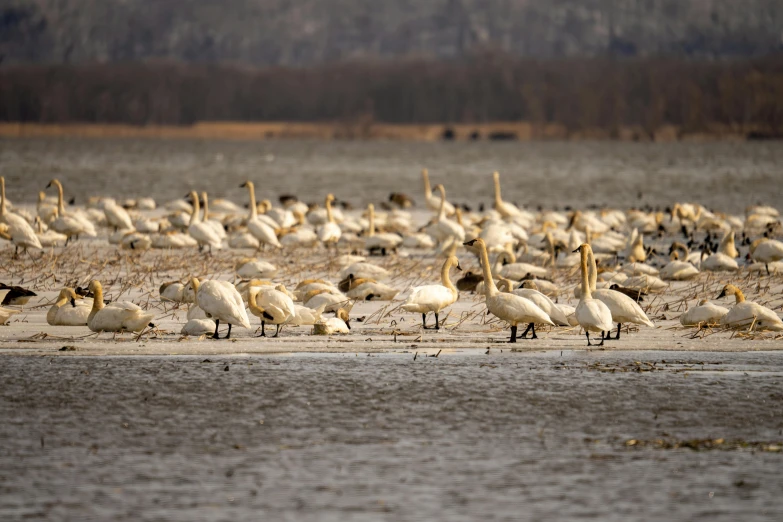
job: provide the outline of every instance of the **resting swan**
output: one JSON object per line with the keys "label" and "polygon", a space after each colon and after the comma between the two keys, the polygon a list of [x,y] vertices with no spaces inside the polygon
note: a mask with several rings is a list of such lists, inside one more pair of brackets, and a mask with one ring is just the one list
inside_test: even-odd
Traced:
{"label": "resting swan", "polygon": [[42,249],[43,248],[38,237],[30,224],[21,216],[12,212],[7,211],[6,206],[5,185],[5,181],[4,177],[0,176],[0,197],[2,200],[0,203],[0,222],[5,224],[9,227],[7,232],[15,246],[15,250],[14,257],[18,256],[19,247],[26,252],[28,248]]}
{"label": "resting swan", "polygon": [[137,305],[126,301],[104,304],[102,284],[96,280],[91,280],[89,290],[93,295],[93,302],[92,309],[89,314],[87,324],[90,330],[97,332],[121,332],[125,331],[140,332],[148,326],[155,326],[150,322],[155,314],[146,312]]}
{"label": "resting swan", "polygon": [[401,308],[407,312],[421,313],[422,317],[422,328],[429,329],[426,325],[426,314],[434,311],[436,324],[433,329],[440,330],[439,317],[439,312],[443,309],[453,304],[458,298],[458,291],[451,281],[449,275],[449,271],[451,267],[455,267],[461,271],[458,258],[451,256],[443,264],[441,270],[441,285],[427,285],[414,288]]}
{"label": "resting swan", "polygon": [[735,295],[736,303],[721,320],[721,324],[729,327],[736,328],[750,326],[754,329],[759,330],[765,329],[775,331],[783,331],[783,322],[779,316],[772,310],[756,303],[746,301],[742,292],[735,285],[727,284],[717,298],[719,299],[729,295]]}
{"label": "resting swan", "polygon": [[283,285],[279,285],[274,289],[266,289],[262,291],[251,292],[248,300],[250,312],[261,319],[262,323],[262,330],[259,337],[265,337],[265,324],[268,322],[277,326],[276,332],[273,337],[278,337],[281,325],[287,322],[296,315],[296,311],[293,301],[287,294]]}
{"label": "resting swan", "polygon": [[673,242],[670,248],[671,261],[661,269],[659,275],[664,280],[685,280],[690,279],[696,276],[700,273],[698,269],[689,262],[679,260],[678,251],[682,251],[684,259],[688,259],[689,251],[686,245],[678,242]]}
{"label": "resting swan", "polygon": [[197,306],[204,312],[207,318],[215,319],[215,330],[212,337],[219,340],[218,330],[220,321],[228,323],[229,327],[225,340],[230,338],[232,325],[239,325],[250,330],[250,324],[241,295],[231,283],[225,281],[209,280],[202,283],[196,278],[191,278],[191,285],[195,292]]}
{"label": "resting swan", "polygon": [[535,323],[555,326],[548,315],[531,301],[517,295],[499,292],[492,277],[486,245],[482,239],[478,238],[464,243],[465,246],[478,248],[484,279],[484,287],[487,309],[495,316],[509,323],[511,328],[509,343],[515,343],[517,339],[517,325],[521,323],[526,324]]}
{"label": "resting swan", "polygon": [[769,263],[775,262],[783,260],[783,242],[766,238],[762,238],[752,242],[750,246],[750,256],[753,260],[764,264],[768,275],[770,274]]}
{"label": "resting swan", "polygon": [[314,324],[313,331],[313,335],[329,335],[337,333],[346,334],[350,332],[350,318],[346,309],[341,308],[336,311],[336,317],[325,320],[322,319]]}
{"label": "resting swan", "polygon": [[73,289],[65,287],[61,290],[56,301],[47,312],[46,320],[49,325],[56,326],[87,326],[92,306],[91,302],[86,302],[82,296],[76,294]]}
{"label": "resting swan", "polygon": [[582,291],[581,297],[575,311],[575,316],[579,324],[585,331],[588,343],[588,346],[592,346],[589,338],[589,332],[598,332],[602,333],[600,347],[604,342],[603,332],[610,332],[613,326],[612,317],[612,313],[605,303],[597,299],[593,299],[591,294],[590,281],[588,275],[588,260],[592,255],[592,251],[590,245],[583,244],[577,249],[581,255],[581,275],[582,281],[581,285]]}
{"label": "resting swan", "polygon": [[388,250],[396,252],[398,247],[403,241],[402,237],[393,233],[382,233],[376,234],[375,229],[375,213],[374,206],[371,202],[368,206],[369,228],[367,237],[365,241],[365,249],[371,252],[380,250],[385,256]]}
{"label": "resting swan", "polygon": [[697,306],[691,308],[680,316],[680,323],[684,326],[706,325],[719,324],[721,320],[730,310],[714,304],[706,300],[701,300]]}
{"label": "resting swan", "polygon": [[336,245],[342,234],[340,227],[336,224],[332,210],[332,203],[335,198],[330,192],[325,199],[325,204],[327,219],[326,223],[325,223],[318,228],[317,233],[318,239],[327,246],[332,245]]}
{"label": "resting swan", "polygon": [[94,237],[97,233],[94,225],[82,215],[66,213],[64,205],[63,189],[62,184],[56,179],[52,179],[46,187],[56,186],[58,193],[58,217],[49,225],[50,229],[54,230],[67,236],[66,245],[70,242],[71,238],[78,239],[80,235],[84,235]]}

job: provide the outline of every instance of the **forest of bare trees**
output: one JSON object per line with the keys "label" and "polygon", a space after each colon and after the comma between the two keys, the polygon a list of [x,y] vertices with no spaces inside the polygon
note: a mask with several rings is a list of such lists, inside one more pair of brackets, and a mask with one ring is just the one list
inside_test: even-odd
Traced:
{"label": "forest of bare trees", "polygon": [[633,125],[651,132],[667,124],[692,132],[706,132],[715,125],[759,128],[768,135],[783,136],[783,56],[739,61],[692,61],[672,59],[563,59],[540,61],[497,53],[481,53],[456,62],[421,59],[343,63],[305,68],[254,68],[165,63],[146,63],[101,65],[5,66],[0,75],[0,121],[51,123],[77,122],[186,125],[200,121],[345,121],[360,120],[391,123],[463,123],[505,121],[561,124],[570,130],[601,129],[609,131]]}

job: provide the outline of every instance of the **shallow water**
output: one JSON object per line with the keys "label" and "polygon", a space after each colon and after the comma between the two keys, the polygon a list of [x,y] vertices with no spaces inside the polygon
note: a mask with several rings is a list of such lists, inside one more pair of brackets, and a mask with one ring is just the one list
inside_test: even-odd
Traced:
{"label": "shallow water", "polygon": [[[193,520],[474,520],[492,512],[492,519],[689,520],[780,520],[783,515],[783,454],[749,449],[699,451],[626,446],[626,440],[718,438],[774,442],[783,440],[782,353],[592,352],[492,353],[475,350],[414,360],[409,353],[314,355],[171,357],[3,357],[0,374],[0,519]],[[665,368],[648,372],[624,371],[637,361]],[[615,373],[596,370],[595,364],[618,369]]]}
{"label": "shallow water", "polygon": [[776,142],[754,143],[674,143],[670,144],[587,142],[477,143],[254,141],[53,139],[0,139],[0,166],[8,181],[8,197],[14,201],[35,201],[35,196],[55,175],[65,183],[66,195],[83,202],[88,195],[105,195],[119,198],[153,195],[159,202],[181,197],[191,188],[210,191],[214,196],[245,202],[246,194],[239,186],[246,178],[257,182],[259,199],[292,192],[307,201],[320,201],[329,190],[355,205],[386,199],[391,191],[405,192],[421,200],[420,168],[429,167],[433,183],[445,182],[450,200],[473,204],[492,201],[491,171],[501,171],[505,198],[525,205],[550,207],[601,205],[624,207],[645,204],[665,206],[675,201],[695,201],[723,211],[740,212],[749,204],[762,203],[783,207],[783,192],[777,189],[783,174],[783,145]]}

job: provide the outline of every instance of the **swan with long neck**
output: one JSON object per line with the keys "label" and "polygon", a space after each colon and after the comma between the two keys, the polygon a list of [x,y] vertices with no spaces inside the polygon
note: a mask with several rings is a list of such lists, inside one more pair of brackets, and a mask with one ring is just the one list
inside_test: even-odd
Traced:
{"label": "swan with long neck", "polygon": [[519,208],[512,204],[502,200],[500,182],[499,172],[493,172],[494,192],[494,209],[504,218],[514,218],[520,216],[521,212]]}
{"label": "swan with long neck", "polygon": [[426,322],[426,314],[433,311],[435,315],[435,324],[434,329],[440,329],[439,316],[440,311],[456,302],[458,298],[458,290],[453,284],[450,279],[449,272],[452,267],[456,267],[458,271],[461,270],[458,258],[454,256],[450,256],[444,262],[441,269],[441,285],[428,285],[414,288],[405,302],[401,307],[405,311],[417,313],[421,313],[422,317],[422,325],[424,329],[428,329]]}
{"label": "swan with long neck", "polygon": [[340,227],[336,224],[332,210],[332,203],[335,199],[333,194],[329,193],[325,199],[325,206],[327,218],[327,222],[322,225],[318,230],[317,233],[319,240],[327,246],[332,245],[336,245],[340,239],[342,234]]}
{"label": "swan with long neck", "polygon": [[4,177],[0,176],[0,207],[0,222],[5,224],[9,227],[7,232],[15,246],[14,258],[18,257],[18,253],[20,248],[25,252],[30,248],[41,249],[43,248],[38,237],[30,224],[21,216],[12,212],[7,211],[6,204],[5,185],[5,181]]}
{"label": "swan with long neck", "polygon": [[402,243],[403,238],[397,234],[389,233],[376,233],[375,226],[375,211],[374,206],[371,202],[367,208],[368,213],[369,227],[367,237],[365,241],[365,248],[371,252],[380,250],[384,256],[389,251],[396,251],[397,247]]}
{"label": "swan with long neck", "polygon": [[46,188],[53,186],[57,189],[58,196],[57,211],[57,217],[50,225],[51,229],[67,236],[66,245],[73,239],[78,240],[81,235],[85,235],[93,237],[97,235],[94,225],[84,217],[67,213],[64,204],[63,188],[61,183],[56,179],[52,179]]}
{"label": "swan with long neck", "polygon": [[105,305],[103,298],[103,289],[101,283],[96,280],[91,280],[89,290],[93,295],[92,309],[89,314],[87,324],[90,330],[97,332],[140,332],[148,326],[155,326],[150,322],[155,314],[146,312],[137,305],[128,301],[115,302]]}
{"label": "swan with long neck", "polygon": [[439,184],[434,188],[439,191],[441,195],[441,203],[439,209],[436,226],[437,228],[437,233],[441,242],[447,241],[452,238],[459,242],[464,241],[465,235],[465,231],[463,227],[456,222],[447,217],[446,212],[445,187],[441,184]]}
{"label": "swan with long neck", "polygon": [[221,239],[215,232],[212,227],[200,220],[200,204],[198,196],[195,191],[191,191],[190,196],[193,202],[193,210],[188,228],[188,232],[192,238],[196,240],[199,246],[199,251],[203,250],[203,246],[208,246],[210,254],[213,248],[217,249],[221,249]]}
{"label": "swan with long neck", "polygon": [[284,291],[286,288],[279,284],[277,288],[260,291],[251,291],[249,295],[248,302],[251,313],[261,319],[262,323],[262,330],[259,337],[265,337],[265,323],[276,324],[276,334],[272,337],[278,337],[280,331],[281,325],[287,322],[296,315],[296,310],[292,300]]}
{"label": "swan with long neck", "polygon": [[727,284],[717,298],[718,299],[732,295],[735,297],[735,304],[721,320],[721,324],[733,328],[740,328],[749,327],[753,329],[762,330],[783,331],[783,321],[773,310],[753,302],[746,301],[743,293],[739,288],[732,284]]}
{"label": "swan with long neck", "polygon": [[580,262],[582,291],[580,300],[575,311],[575,316],[579,324],[584,330],[587,338],[588,346],[592,346],[590,342],[589,333],[594,332],[601,333],[601,342],[598,346],[602,346],[604,342],[603,332],[610,332],[613,326],[611,310],[601,301],[592,297],[591,288],[591,282],[588,271],[588,261],[592,269],[594,265],[592,258],[592,250],[590,246],[586,244],[582,244],[575,252],[579,252],[581,256]]}
{"label": "swan with long neck", "polygon": [[555,326],[548,315],[530,300],[513,294],[500,293],[496,286],[492,276],[486,244],[480,237],[463,244],[468,247],[475,248],[478,252],[484,277],[484,290],[486,298],[486,306],[490,313],[510,324],[510,343],[515,343],[517,339],[517,326],[521,323],[525,324],[534,323]]}
{"label": "swan with long neck", "polygon": [[85,303],[82,296],[76,294],[74,290],[66,287],[61,290],[56,301],[48,311],[46,316],[48,325],[59,326],[87,326],[92,306],[91,303]]}
{"label": "swan with long neck", "polygon": [[248,188],[249,198],[249,215],[247,221],[247,228],[249,233],[259,241],[259,247],[268,244],[280,249],[282,246],[278,240],[276,223],[270,218],[263,216],[270,221],[265,221],[258,213],[255,194],[254,185],[251,181],[247,181],[240,186]]}
{"label": "swan with long neck", "polygon": [[191,278],[191,285],[194,290],[198,306],[204,313],[206,317],[215,320],[215,329],[212,339],[219,339],[218,330],[220,321],[228,323],[229,327],[225,340],[230,338],[232,325],[239,325],[250,330],[250,324],[242,297],[234,286],[227,281],[209,280],[202,283],[196,278]]}
{"label": "swan with long neck", "polygon": [[450,203],[442,196],[440,197],[433,195],[428,174],[428,170],[426,168],[422,170],[422,176],[424,184],[424,196],[427,207],[434,211],[440,211],[441,206],[445,207],[445,211],[449,216],[455,212],[455,207]]}

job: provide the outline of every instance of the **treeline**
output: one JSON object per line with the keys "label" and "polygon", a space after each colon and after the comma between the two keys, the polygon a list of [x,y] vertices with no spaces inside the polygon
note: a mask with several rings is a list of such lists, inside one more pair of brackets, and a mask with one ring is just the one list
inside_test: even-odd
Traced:
{"label": "treeline", "polygon": [[251,69],[224,65],[206,66],[163,63],[75,66],[20,66],[0,68],[0,121],[51,123],[77,122],[180,125],[203,121],[357,121],[395,123],[468,123],[498,121],[520,121],[561,124],[569,129],[616,129],[635,125],[650,132],[669,124],[690,132],[708,131],[715,126],[762,129],[776,135],[783,135],[783,56],[744,61],[702,62],[667,59],[610,60],[600,59],[537,61],[487,53],[460,62],[409,60],[341,63],[304,69],[286,68]]}

